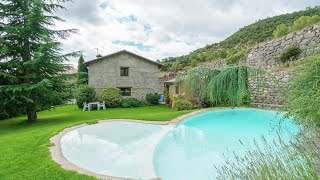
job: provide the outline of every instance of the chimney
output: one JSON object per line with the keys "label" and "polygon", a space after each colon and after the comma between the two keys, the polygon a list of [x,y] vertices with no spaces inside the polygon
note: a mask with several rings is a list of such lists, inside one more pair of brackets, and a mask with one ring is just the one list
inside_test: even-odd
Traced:
{"label": "chimney", "polygon": [[99,58],[104,57],[100,54],[97,54],[96,57],[97,58]]}

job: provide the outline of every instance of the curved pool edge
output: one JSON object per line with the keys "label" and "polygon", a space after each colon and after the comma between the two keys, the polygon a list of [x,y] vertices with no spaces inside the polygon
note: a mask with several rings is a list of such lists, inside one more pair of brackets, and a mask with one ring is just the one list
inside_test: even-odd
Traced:
{"label": "curved pool edge", "polygon": [[[74,171],[80,174],[91,176],[101,179],[116,180],[137,180],[139,179],[126,178],[104,175],[92,172],[82,168],[72,163],[65,158],[62,152],[61,147],[60,141],[63,136],[67,133],[73,130],[90,125],[86,123],[85,123],[78,125],[67,128],[64,129],[50,139],[50,142],[51,146],[49,147],[49,151],[51,155],[53,161],[60,165],[63,169],[67,170]],[[113,122],[126,122],[141,123],[145,124],[166,125],[174,125],[179,123],[183,121],[188,118],[201,113],[213,110],[227,109],[225,108],[206,108],[208,109],[203,109],[191,112],[178,117],[172,120],[163,122],[159,121],[134,120],[130,119],[115,119],[103,120],[99,120],[98,123]],[[161,180],[161,178],[160,178],[155,177],[155,178],[149,180]]]}

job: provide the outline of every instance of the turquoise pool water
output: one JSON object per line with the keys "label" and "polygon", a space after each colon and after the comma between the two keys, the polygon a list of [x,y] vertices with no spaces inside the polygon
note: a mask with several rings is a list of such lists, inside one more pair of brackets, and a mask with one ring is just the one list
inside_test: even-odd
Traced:
{"label": "turquoise pool water", "polygon": [[[150,179],[159,177],[163,180],[212,180],[216,179],[217,174],[213,165],[220,165],[224,160],[223,155],[233,151],[240,155],[244,153],[244,149],[239,142],[239,140],[251,142],[255,139],[259,140],[263,135],[268,139],[275,138],[278,123],[283,116],[273,111],[268,111],[253,109],[225,109],[210,111],[196,115],[176,125],[161,125],[114,121],[100,123],[79,128],[66,133],[62,138],[60,142],[62,154],[69,161],[75,165],[89,171],[104,175],[138,179]],[[286,120],[282,123],[280,128],[285,129],[285,132],[298,132],[298,126],[294,125],[290,120]]]}
{"label": "turquoise pool water", "polygon": [[294,125],[290,120],[285,120],[279,128],[278,124],[282,117],[282,115],[272,111],[268,111],[253,109],[224,109],[226,110],[211,111],[192,117],[178,124],[168,133],[160,141],[154,153],[154,166],[156,175],[164,180],[212,180],[216,179],[217,175],[214,165],[220,166],[224,159],[223,153],[227,156],[233,151],[240,155],[244,153],[244,149],[241,145],[239,141],[240,140],[250,143],[255,139],[259,141],[263,136],[270,140],[276,138],[276,130],[280,128],[285,129],[283,132],[287,135],[298,131],[298,126]]}

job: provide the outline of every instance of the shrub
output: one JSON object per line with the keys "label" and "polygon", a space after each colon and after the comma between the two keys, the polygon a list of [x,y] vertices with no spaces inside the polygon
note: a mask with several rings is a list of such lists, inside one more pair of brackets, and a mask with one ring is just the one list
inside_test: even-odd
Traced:
{"label": "shrub", "polygon": [[110,88],[104,89],[101,94],[101,97],[103,101],[105,101],[106,106],[109,107],[113,108],[114,107],[118,107],[120,105],[122,98],[122,97],[120,89],[112,87]]}
{"label": "shrub", "polygon": [[311,25],[316,23],[320,21],[320,17],[317,15],[315,15],[311,17],[309,16],[302,16],[298,19],[295,21],[294,22],[291,29],[293,31],[297,31]]}
{"label": "shrub", "polygon": [[92,102],[96,100],[96,94],[95,89],[87,85],[80,85],[77,89],[76,96],[77,106],[80,108],[84,107],[83,106],[83,102]]}
{"label": "shrub", "polygon": [[179,95],[176,95],[173,99],[173,108],[179,111],[184,110],[189,110],[193,108],[193,107],[192,103],[187,100],[185,96],[186,95],[177,94]]}
{"label": "shrub", "polygon": [[197,59],[192,59],[191,61],[191,65],[192,67],[196,67],[198,62]]}
{"label": "shrub", "polygon": [[286,92],[285,97],[285,109],[288,113],[288,115],[295,117],[296,121],[307,126],[316,125],[320,127],[320,97],[320,87],[319,89],[320,81],[320,54],[315,55],[315,56],[308,59],[296,69],[297,76],[292,80]]}
{"label": "shrub", "polygon": [[157,93],[150,93],[146,95],[146,99],[148,103],[150,103],[152,105],[158,105],[159,103],[159,94]]}
{"label": "shrub", "polygon": [[165,92],[165,102],[166,104],[170,104],[170,97],[169,90],[166,89]]}
{"label": "shrub", "polygon": [[302,52],[302,51],[299,46],[295,45],[293,45],[291,46],[286,49],[281,53],[280,60],[283,62],[291,61],[297,59]]}
{"label": "shrub", "polygon": [[286,35],[290,33],[289,28],[284,24],[280,24],[280,26],[279,24],[273,32],[273,36],[274,38],[278,38]]}
{"label": "shrub", "polygon": [[121,101],[121,106],[124,108],[129,108],[141,106],[142,104],[138,99],[134,98],[126,98]]}
{"label": "shrub", "polygon": [[237,50],[239,51],[236,51],[232,53],[229,55],[228,56],[226,59],[226,63],[229,65],[230,64],[236,64],[240,61],[245,60],[247,58],[247,54],[246,52],[242,50]]}

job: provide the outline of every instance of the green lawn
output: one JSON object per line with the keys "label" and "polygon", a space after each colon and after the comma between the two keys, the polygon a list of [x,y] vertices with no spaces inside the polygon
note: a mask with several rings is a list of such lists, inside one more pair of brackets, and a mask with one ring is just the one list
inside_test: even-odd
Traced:
{"label": "green lawn", "polygon": [[63,106],[50,111],[45,111],[38,113],[39,122],[32,124],[25,123],[26,117],[21,117],[0,121],[0,180],[9,179],[33,179],[42,179],[40,180],[49,179],[96,179],[91,177],[75,173],[75,172],[63,170],[59,165],[52,161],[48,150],[49,144],[49,139],[64,128],[87,122],[93,122],[97,120],[120,118],[159,121],[167,121],[192,111],[178,111],[164,107],[166,106],[154,106],[123,109],[125,108],[108,109],[104,111],[98,111],[84,112],[75,106]]}

